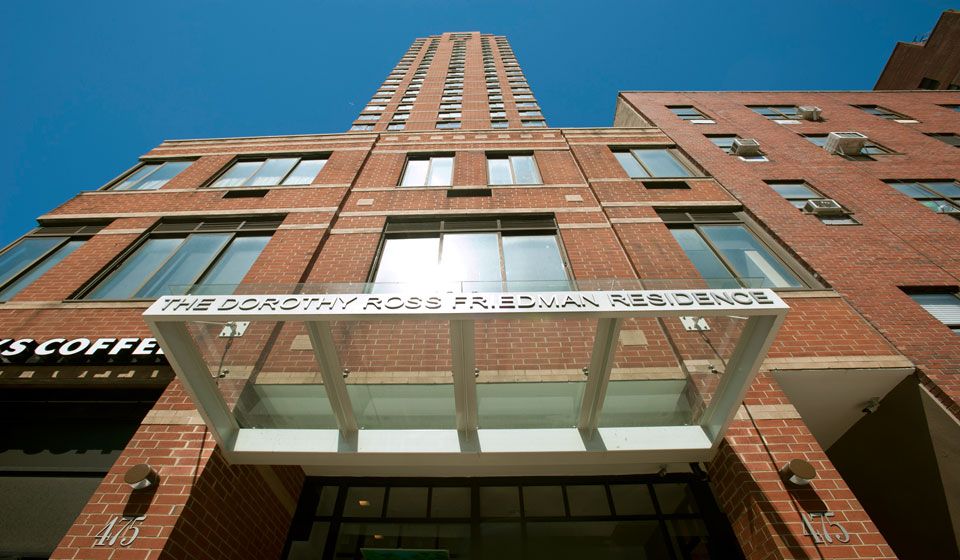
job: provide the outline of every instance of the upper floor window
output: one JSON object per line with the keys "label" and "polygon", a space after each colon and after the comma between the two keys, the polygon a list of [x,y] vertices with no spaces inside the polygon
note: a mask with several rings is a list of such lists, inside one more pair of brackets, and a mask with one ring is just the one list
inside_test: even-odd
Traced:
{"label": "upper floor window", "polygon": [[445,121],[441,122],[436,122],[436,129],[458,129],[461,127],[461,123],[458,121]]}
{"label": "upper floor window", "polygon": [[934,138],[952,146],[956,147],[960,147],[960,138],[957,134],[951,133],[926,133],[928,137]]}
{"label": "upper floor window", "polygon": [[800,116],[797,106],[793,105],[775,105],[773,106],[749,106],[750,109],[770,120],[783,124],[796,124]]}
{"label": "upper floor window", "polygon": [[674,148],[656,147],[646,148],[620,149],[614,151],[614,155],[631,178],[674,177],[687,177],[695,175]]}
{"label": "upper floor window", "polygon": [[[815,190],[804,181],[767,181],[768,185],[792,205],[800,210],[804,210],[810,200],[822,200],[828,198]],[[822,222],[828,225],[859,225],[859,223],[849,215],[849,211],[841,207],[831,209],[829,213],[815,213]]]}
{"label": "upper floor window", "polygon": [[216,188],[247,187],[286,185],[309,185],[327,162],[326,158],[319,158],[303,159],[295,157],[269,158],[264,160],[250,161],[239,161],[235,163],[210,186]]}
{"label": "upper floor window", "polygon": [[41,227],[22,238],[0,254],[0,302],[9,300],[81,246],[93,234],[103,227],[92,225],[71,227]]}
{"label": "upper floor window", "polygon": [[670,229],[672,234],[710,288],[802,288],[807,287],[797,273],[772,251],[746,224],[740,214],[724,212],[660,212],[660,216]]}
{"label": "upper floor window", "polygon": [[145,163],[115,185],[110,190],[157,190],[177,175],[192,164],[192,161],[174,161],[159,163]]}
{"label": "upper floor window", "polygon": [[370,124],[356,124],[351,127],[350,131],[370,131],[374,130],[374,125]]}
{"label": "upper floor window", "polygon": [[524,127],[546,127],[545,121],[541,120],[521,120],[521,125]]}
{"label": "upper floor window", "polygon": [[147,238],[92,289],[84,295],[84,299],[154,299],[163,295],[188,293],[215,294],[229,294],[234,292],[269,240],[280,221],[256,221],[239,220],[218,222],[163,223],[156,227]]}
{"label": "upper floor window", "polygon": [[960,218],[960,188],[954,180],[929,180],[917,181],[903,180],[887,182],[894,188],[904,194],[913,198],[934,211],[940,213],[948,213]]}
{"label": "upper floor window", "polygon": [[682,120],[689,121],[695,124],[713,124],[716,122],[694,107],[692,106],[668,106],[669,109]]}
{"label": "upper floor window", "polygon": [[[893,153],[893,151],[871,141],[866,140],[859,154],[852,154],[848,155],[836,154],[847,159],[856,160],[873,160],[872,155],[884,155]],[[822,148],[826,146],[828,137],[826,134],[807,134],[801,136],[813,144]]]}
{"label": "upper floor window", "polygon": [[943,107],[952,110],[956,112],[960,112],[960,104],[946,104],[944,105],[940,105]]}
{"label": "upper floor window", "polygon": [[[707,135],[708,139],[715,145],[720,148],[725,152],[732,155],[734,154],[734,141],[740,137],[736,135]],[[768,161],[767,157],[762,152],[751,155],[740,155],[739,158],[745,161]]]}
{"label": "upper floor window", "polygon": [[907,116],[893,111],[877,105],[854,105],[854,107],[858,108],[867,113],[889,120],[902,123],[917,123],[918,121]]}
{"label": "upper floor window", "polygon": [[488,173],[488,180],[490,185],[509,185],[542,184],[540,176],[533,155],[492,155],[487,155]]}
{"label": "upper floor window", "polygon": [[949,328],[956,334],[960,334],[960,297],[955,289],[951,291],[907,293],[908,295],[926,311]]}
{"label": "upper floor window", "polygon": [[452,176],[454,161],[454,156],[411,156],[408,160],[404,171],[400,186],[452,186]]}
{"label": "upper floor window", "polygon": [[918,85],[918,89],[930,90],[934,90],[939,89],[940,82],[941,81],[926,77],[923,77]]}
{"label": "upper floor window", "polygon": [[379,258],[372,275],[375,292],[387,292],[430,288],[486,292],[570,289],[570,282],[563,256],[555,222],[552,217],[534,217],[482,218],[472,217],[424,222],[388,222]]}

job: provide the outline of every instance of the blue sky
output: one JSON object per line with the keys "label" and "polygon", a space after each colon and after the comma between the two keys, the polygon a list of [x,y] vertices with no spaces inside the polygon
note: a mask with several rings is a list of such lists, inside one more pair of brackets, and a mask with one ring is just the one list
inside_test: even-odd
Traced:
{"label": "blue sky", "polygon": [[929,0],[806,1],[607,1],[455,0],[269,2],[201,0],[154,3],[123,1],[57,2],[9,0],[0,4],[0,201],[0,247],[36,225],[35,218],[62,203],[78,191],[99,188],[164,139],[342,132],[415,37],[450,31],[476,30],[508,36],[551,126],[610,126],[617,90],[871,89],[895,43],[929,31],[950,2]]}

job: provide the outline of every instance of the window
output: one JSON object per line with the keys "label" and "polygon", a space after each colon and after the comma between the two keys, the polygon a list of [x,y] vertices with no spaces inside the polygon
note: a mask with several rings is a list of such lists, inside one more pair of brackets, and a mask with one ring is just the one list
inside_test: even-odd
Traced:
{"label": "window", "polygon": [[87,299],[123,300],[128,299],[153,299],[163,295],[188,293],[213,294],[231,294],[241,281],[266,245],[280,221],[254,221],[238,220],[227,222],[164,223],[156,227],[148,238],[132,252],[110,273],[83,297]]}
{"label": "window", "polygon": [[371,131],[374,129],[374,125],[370,124],[356,124],[351,127],[350,131]]}
{"label": "window", "polygon": [[365,121],[375,121],[380,119],[381,115],[379,114],[363,114],[359,115],[358,120]]}
{"label": "window", "polygon": [[[736,135],[709,135],[708,138],[713,143],[727,153],[733,155],[733,141],[739,137]],[[740,159],[744,161],[757,161],[762,162],[769,161],[767,157],[761,153],[762,154],[747,156],[739,156]]]}
{"label": "window", "polygon": [[750,109],[768,119],[781,124],[797,124],[799,117],[798,108],[794,105],[777,105],[775,106],[749,106]]}
{"label": "window", "polygon": [[448,110],[459,110],[463,107],[461,103],[450,103],[448,104],[441,104],[440,109],[445,111]]}
{"label": "window", "polygon": [[449,120],[457,119],[461,118],[461,112],[442,112],[438,114],[438,119]]}
{"label": "window", "polygon": [[668,226],[673,236],[710,288],[805,288],[805,283],[780,258],[747,227],[738,213],[725,213],[661,212],[660,216]]}
{"label": "window", "polygon": [[84,226],[42,227],[22,238],[0,254],[0,302],[7,301],[12,298],[81,246],[92,235],[100,230],[103,226]]}
{"label": "window", "polygon": [[409,119],[410,115],[410,113],[395,113],[393,116],[393,120],[397,120],[400,121]]}
{"label": "window", "polygon": [[374,292],[391,292],[413,287],[495,292],[505,291],[562,290],[570,289],[570,280],[561,250],[555,222],[552,217],[513,217],[497,219],[472,217],[428,222],[388,222],[377,265],[373,274]]}
{"label": "window", "polygon": [[411,156],[407,162],[400,185],[404,187],[411,186],[452,186],[452,175],[454,160],[454,156]]}
{"label": "window", "polygon": [[[866,140],[860,154],[854,155],[848,155],[836,154],[843,158],[854,160],[873,160],[872,155],[885,155],[894,152],[869,140]],[[827,135],[823,134],[811,134],[807,135],[801,135],[806,140],[821,148],[826,146],[827,140]]]}
{"label": "window", "polygon": [[112,190],[157,190],[185,169],[191,165],[192,161],[176,161],[178,162],[146,163],[142,165],[110,189]]}
{"label": "window", "polygon": [[902,123],[917,123],[918,121],[902,114],[898,113],[877,105],[854,105],[854,107],[858,108],[865,112],[879,117],[884,119],[891,120]]}
{"label": "window", "polygon": [[693,106],[668,106],[669,109],[682,120],[689,121],[695,124],[713,124],[716,122],[711,119]]}
{"label": "window", "polygon": [[295,157],[287,157],[253,161],[239,161],[235,163],[210,186],[217,188],[252,187],[265,186],[288,185],[309,185],[324,166],[327,160],[323,158],[302,159]]}
{"label": "window", "polygon": [[946,104],[940,106],[943,107],[947,109],[949,109],[956,112],[960,112],[960,105],[956,105]]}
{"label": "window", "polygon": [[931,78],[923,77],[918,85],[918,89],[930,90],[934,90],[939,89],[940,83],[939,81]]}
{"label": "window", "polygon": [[508,128],[508,122],[503,120],[495,120],[497,121],[492,121],[491,124],[492,128]]}
{"label": "window", "polygon": [[504,111],[491,111],[490,113],[490,117],[493,118],[505,118],[506,116],[506,112]]}
{"label": "window", "polygon": [[[809,200],[816,199],[822,199],[829,198],[811,188],[808,184],[803,181],[772,181],[767,183],[771,188],[798,209],[803,210]],[[817,217],[824,223],[828,225],[859,225],[859,222],[850,217],[848,212],[844,211],[844,214],[830,215],[818,215]]]}
{"label": "window", "polygon": [[401,130],[405,129],[405,124],[401,122],[397,123],[393,122],[388,124],[387,130]]}
{"label": "window", "polygon": [[503,109],[504,109],[504,103],[490,103],[489,106],[490,110]]}
{"label": "window", "polygon": [[487,155],[488,169],[488,184],[493,185],[513,185],[542,184],[540,176],[533,155]]}
{"label": "window", "polygon": [[521,125],[524,127],[546,127],[545,121],[541,120],[521,120]]}
{"label": "window", "polygon": [[373,112],[378,111],[382,111],[386,109],[386,106],[382,105],[369,105],[364,108],[364,111]]}
{"label": "window", "polygon": [[918,181],[904,180],[888,182],[892,187],[918,201],[925,206],[938,213],[949,213],[960,218],[960,188],[954,180],[928,180]]}
{"label": "window", "polygon": [[676,150],[672,148],[654,147],[656,148],[642,148],[615,150],[614,154],[623,168],[631,178],[672,177],[688,177],[694,175],[688,167],[679,157]]}
{"label": "window", "polygon": [[944,291],[942,292],[908,293],[908,295],[926,311],[949,328],[956,334],[960,334],[960,298],[956,291]]}
{"label": "window", "polygon": [[953,133],[927,133],[927,136],[938,140],[952,146],[960,148],[960,136]]}
{"label": "window", "polygon": [[461,127],[461,123],[458,121],[446,121],[442,122],[436,122],[436,129],[458,129]]}
{"label": "window", "polygon": [[538,110],[528,110],[526,111],[520,111],[519,114],[522,117],[543,117],[542,113]]}

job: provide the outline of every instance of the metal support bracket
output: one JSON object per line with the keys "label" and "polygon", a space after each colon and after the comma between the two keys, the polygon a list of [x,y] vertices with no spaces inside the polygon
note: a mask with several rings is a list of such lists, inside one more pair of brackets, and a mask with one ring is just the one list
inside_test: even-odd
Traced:
{"label": "metal support bracket", "polygon": [[450,325],[450,334],[452,365],[454,385],[457,427],[458,431],[475,431],[478,427],[478,415],[475,370],[475,355],[474,322],[470,320],[451,320]]}
{"label": "metal support bracket", "polygon": [[306,322],[306,328],[320,368],[320,372],[329,402],[341,432],[350,433],[357,431],[358,426],[343,376],[343,372],[328,322]]}
{"label": "metal support bracket", "polygon": [[621,320],[616,318],[600,318],[597,323],[597,328],[589,368],[589,372],[581,404],[579,418],[577,427],[582,430],[595,430],[598,426],[604,400],[619,336]]}

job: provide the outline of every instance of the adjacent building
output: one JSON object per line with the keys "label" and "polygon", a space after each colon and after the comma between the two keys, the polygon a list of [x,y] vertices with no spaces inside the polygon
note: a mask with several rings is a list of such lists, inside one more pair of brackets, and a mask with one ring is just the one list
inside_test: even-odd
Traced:
{"label": "adjacent building", "polygon": [[910,42],[898,42],[875,86],[875,90],[910,90],[915,89],[938,90],[960,90],[960,13],[955,10],[948,10],[943,13],[932,31]]}
{"label": "adjacent building", "polygon": [[38,219],[38,227],[0,252],[0,393],[9,428],[0,454],[0,554],[16,558],[725,558],[958,558],[960,484],[954,464],[960,443],[960,219],[960,92],[620,92],[613,127],[550,129],[505,38],[470,31],[417,39],[346,133],[164,141],[109,184],[82,192]]}

